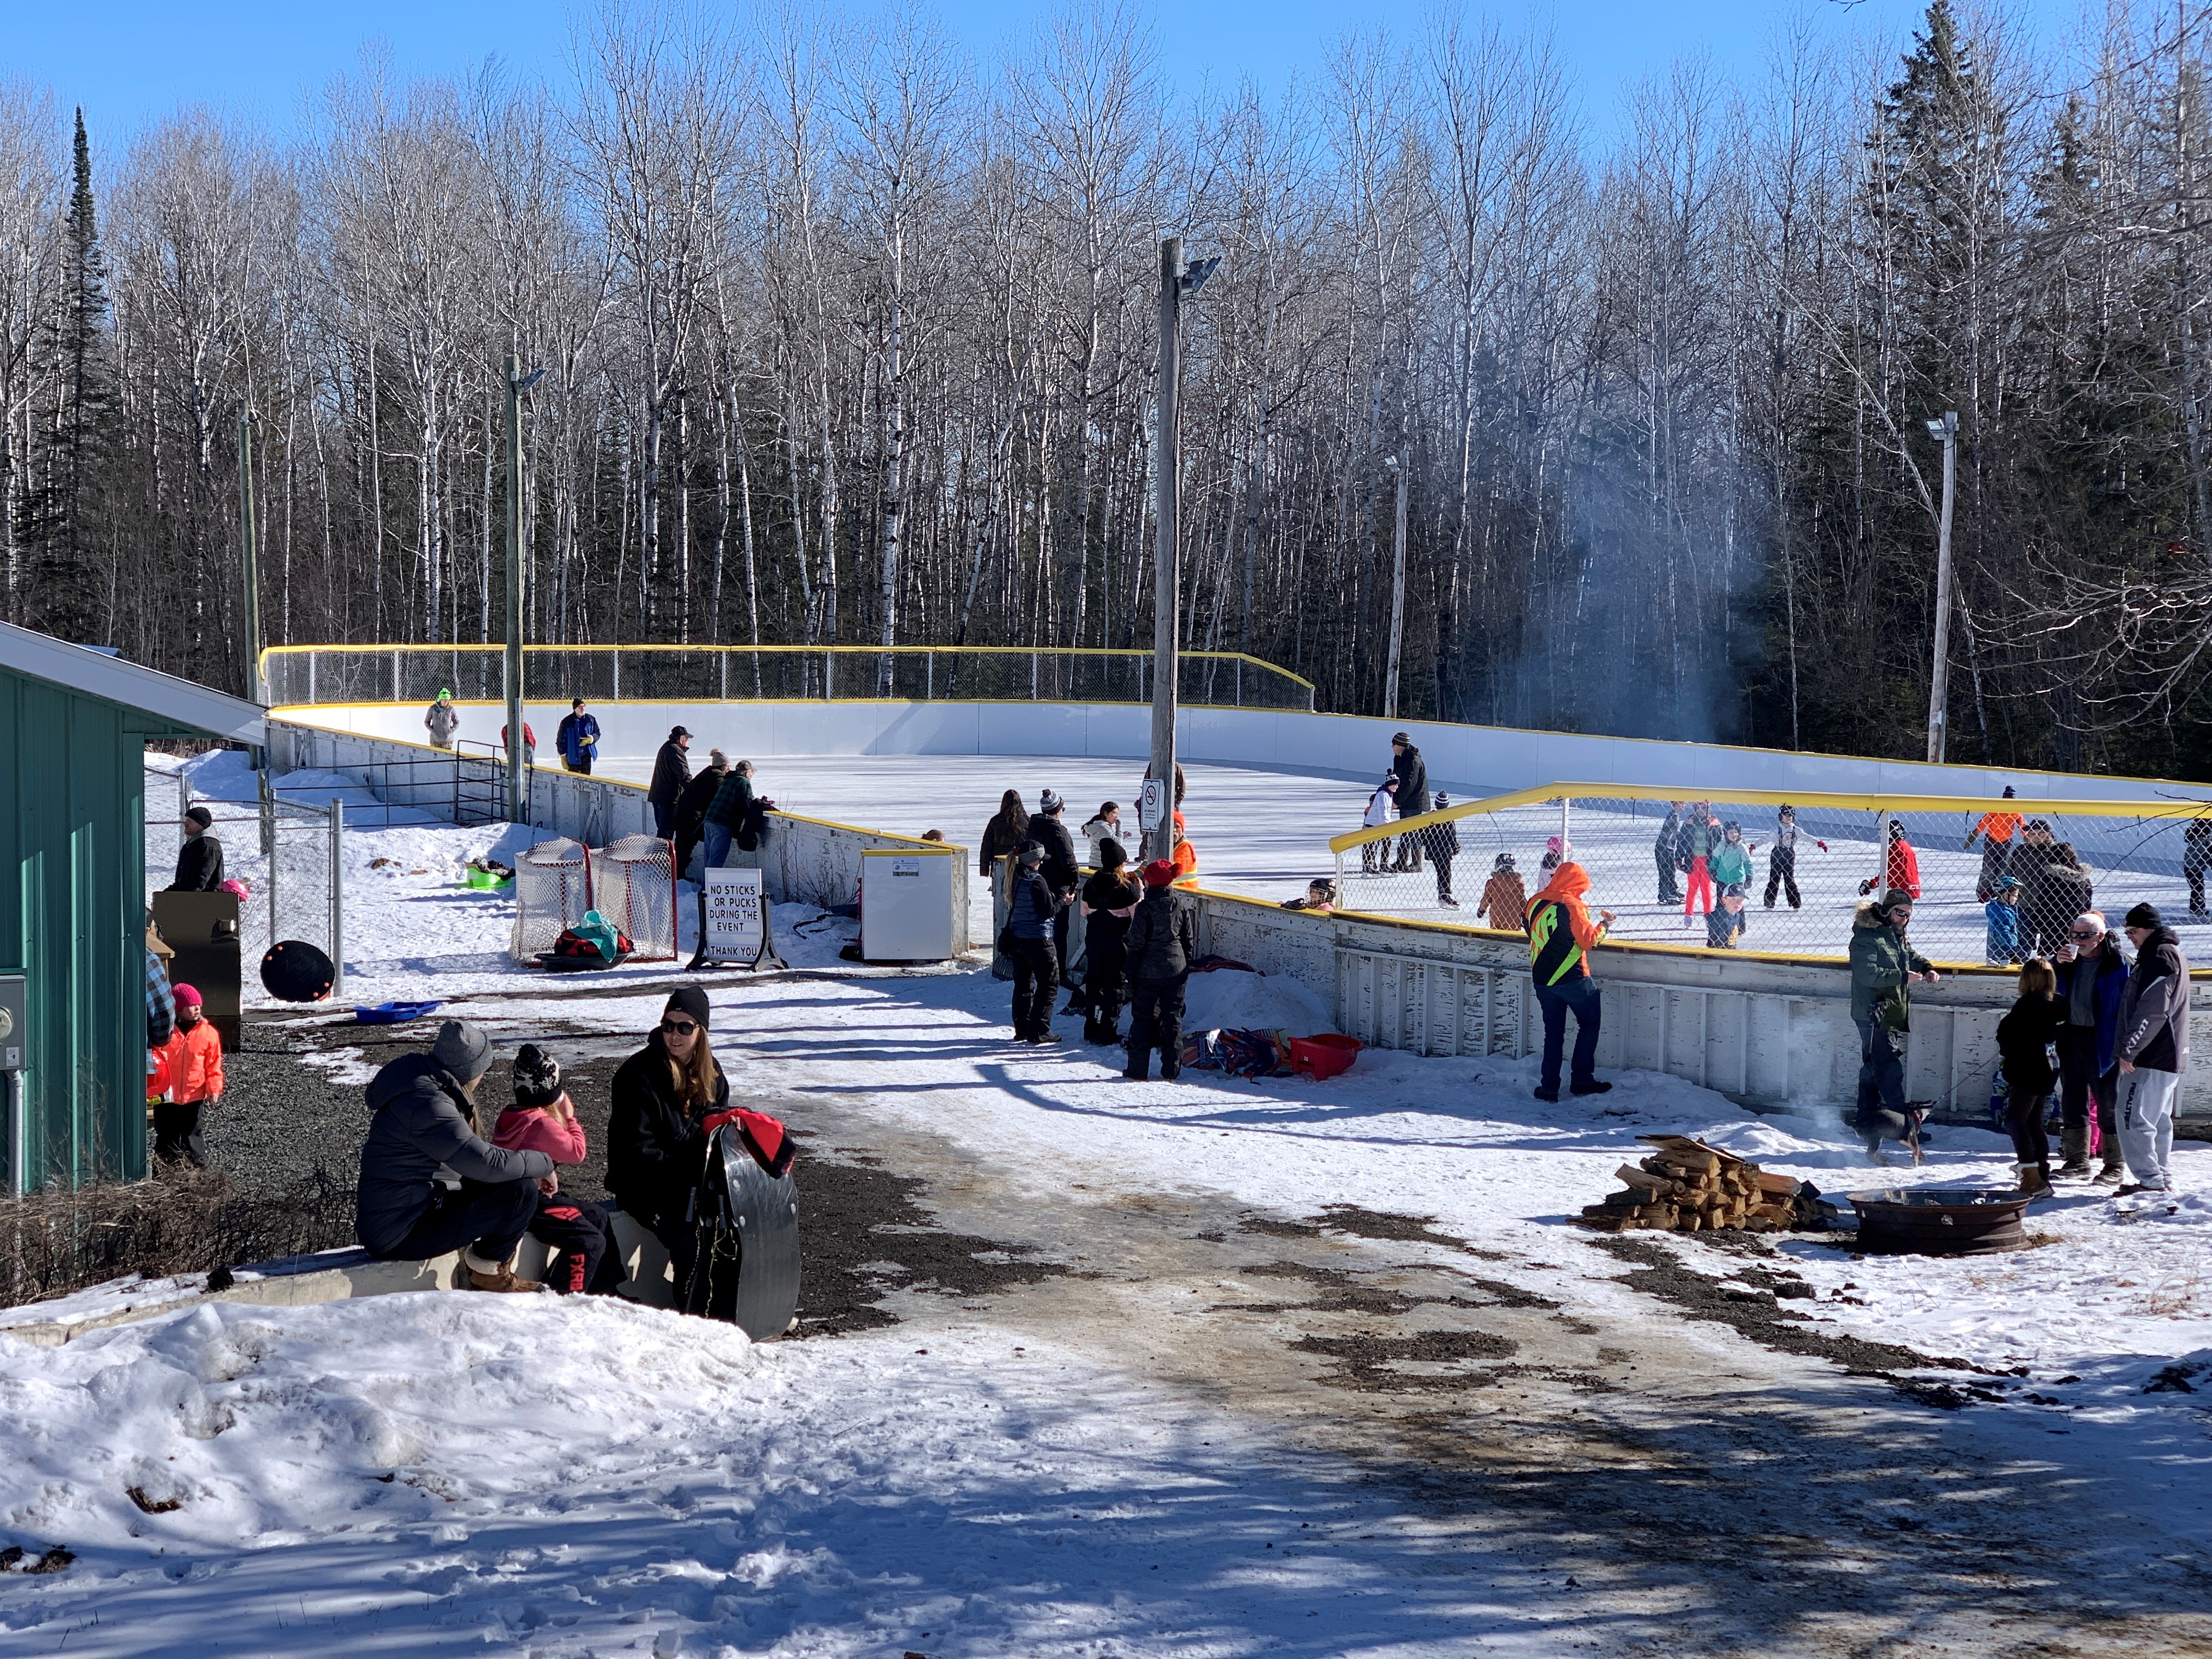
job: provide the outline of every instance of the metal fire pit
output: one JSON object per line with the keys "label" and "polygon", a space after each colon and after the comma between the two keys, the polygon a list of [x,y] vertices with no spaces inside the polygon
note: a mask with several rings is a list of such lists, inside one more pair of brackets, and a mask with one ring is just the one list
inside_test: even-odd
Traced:
{"label": "metal fire pit", "polygon": [[2026,1248],[2027,1241],[2021,1220],[2030,1198],[2013,1189],[1932,1188],[1863,1190],[1847,1194],[1860,1220],[1856,1249],[1865,1254],[1917,1254],[1961,1255],[2001,1253]]}

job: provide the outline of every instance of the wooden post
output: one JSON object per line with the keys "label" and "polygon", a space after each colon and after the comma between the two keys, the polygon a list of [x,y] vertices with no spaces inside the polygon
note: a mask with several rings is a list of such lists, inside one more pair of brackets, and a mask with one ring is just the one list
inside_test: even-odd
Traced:
{"label": "wooden post", "polygon": [[1152,838],[1152,857],[1164,860],[1172,858],[1174,844],[1176,702],[1178,685],[1177,651],[1179,507],[1177,416],[1177,331],[1182,273],[1182,244],[1180,236],[1169,236],[1160,242],[1159,350],[1156,441],[1156,558],[1154,677],[1151,744],[1151,775],[1160,781],[1166,805]]}

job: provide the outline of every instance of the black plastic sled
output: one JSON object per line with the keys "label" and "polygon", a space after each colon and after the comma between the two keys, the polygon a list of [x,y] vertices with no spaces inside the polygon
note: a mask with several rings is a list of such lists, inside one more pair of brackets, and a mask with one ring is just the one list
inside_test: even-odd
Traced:
{"label": "black plastic sled", "polygon": [[686,1312],[735,1323],[757,1342],[785,1334],[798,1306],[801,1281],[795,1188],[789,1170],[772,1177],[758,1161],[736,1122],[720,1127],[711,1141],[698,1200],[699,1256],[684,1301]]}

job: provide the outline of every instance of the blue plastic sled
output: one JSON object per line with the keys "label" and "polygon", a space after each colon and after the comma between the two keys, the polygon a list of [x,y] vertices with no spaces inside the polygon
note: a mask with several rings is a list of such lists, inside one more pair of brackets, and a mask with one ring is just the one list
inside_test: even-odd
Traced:
{"label": "blue plastic sled", "polygon": [[393,1001],[369,1006],[357,1006],[354,1012],[357,1022],[368,1024],[391,1024],[403,1023],[423,1017],[434,1012],[442,1006],[441,1000],[425,1001]]}

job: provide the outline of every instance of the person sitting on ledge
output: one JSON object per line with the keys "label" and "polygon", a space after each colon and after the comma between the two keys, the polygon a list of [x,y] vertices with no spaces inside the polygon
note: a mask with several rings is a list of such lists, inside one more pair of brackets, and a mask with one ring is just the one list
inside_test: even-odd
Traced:
{"label": "person sitting on ledge", "polygon": [[492,1044],[479,1029],[463,1021],[445,1020],[429,1051],[403,1055],[381,1067],[366,1091],[373,1117],[362,1154],[357,1188],[357,1239],[374,1255],[386,1260],[424,1261],[460,1249],[470,1288],[496,1292],[538,1292],[540,1284],[516,1277],[512,1268],[520,1241],[538,1212],[538,1181],[555,1173],[553,1162],[543,1151],[512,1151],[490,1145],[477,1131],[473,1100],[493,1058]]}

